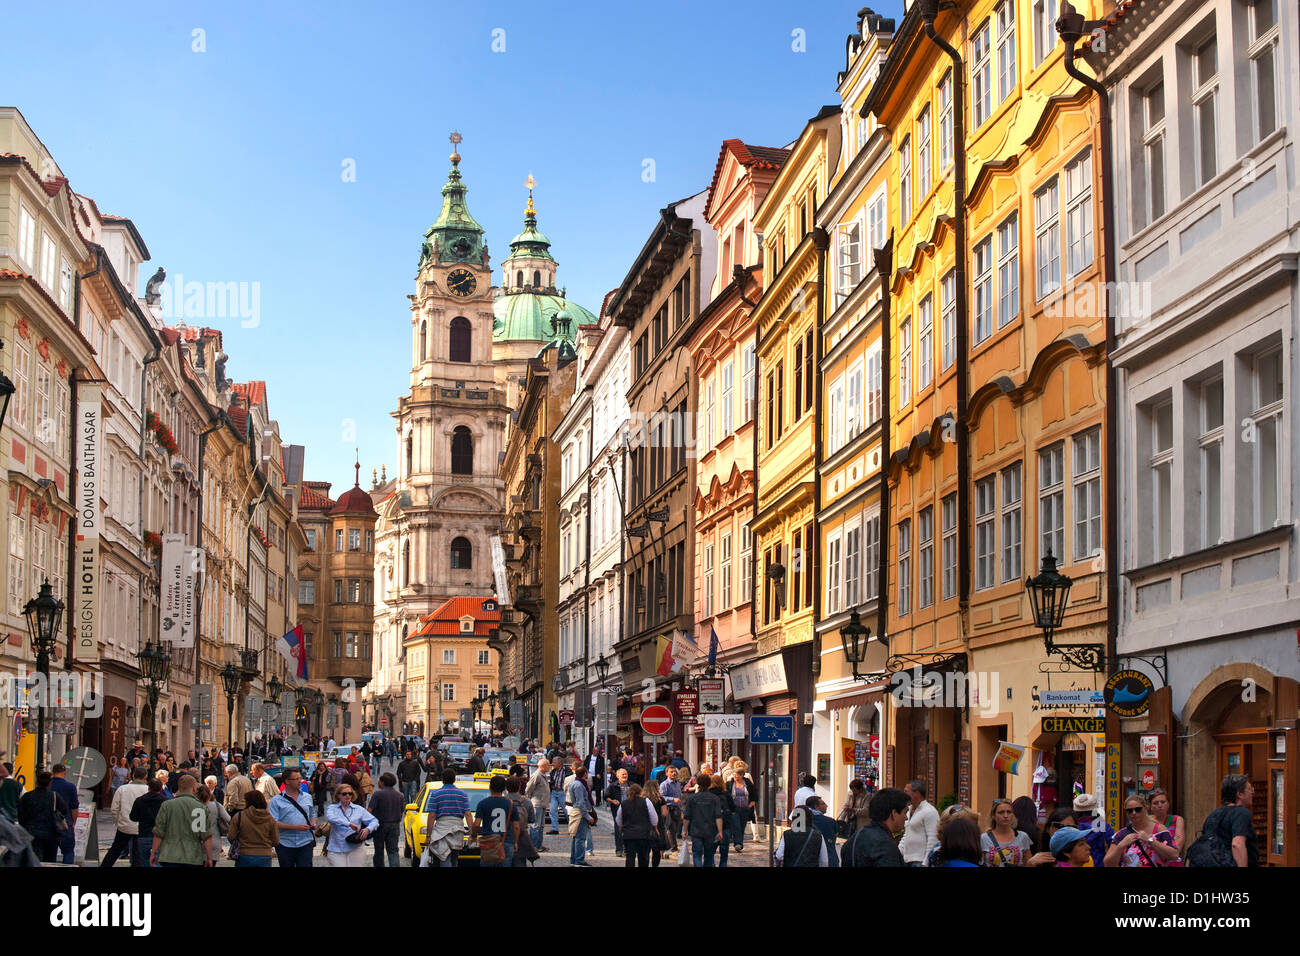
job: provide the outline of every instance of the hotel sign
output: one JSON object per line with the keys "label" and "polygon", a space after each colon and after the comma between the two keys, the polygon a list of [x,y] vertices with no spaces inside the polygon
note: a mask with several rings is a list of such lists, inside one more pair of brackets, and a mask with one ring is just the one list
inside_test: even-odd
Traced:
{"label": "hotel sign", "polygon": [[732,695],[736,701],[787,692],[787,683],[782,654],[780,652],[735,668],[731,672]]}
{"label": "hotel sign", "polygon": [[100,658],[98,636],[99,600],[99,540],[102,528],[100,501],[102,486],[100,450],[103,427],[101,389],[99,383],[77,383],[77,416],[74,437],[77,480],[74,496],[75,507],[74,570],[71,599],[76,661],[86,663],[98,662]]}

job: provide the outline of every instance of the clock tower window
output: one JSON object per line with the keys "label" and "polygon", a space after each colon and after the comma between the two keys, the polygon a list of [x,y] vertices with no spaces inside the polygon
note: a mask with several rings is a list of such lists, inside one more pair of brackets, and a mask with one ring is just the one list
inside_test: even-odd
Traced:
{"label": "clock tower window", "polygon": [[541,287],[541,274],[539,270],[534,270],[533,277],[533,285],[536,289]]}
{"label": "clock tower window", "polygon": [[427,348],[427,321],[422,321],[420,331],[420,346],[419,355],[422,362],[428,359]]}
{"label": "clock tower window", "polygon": [[457,537],[452,541],[450,549],[450,565],[452,570],[472,570],[472,547],[469,541],[464,537]]}
{"label": "clock tower window", "polygon": [[473,475],[473,439],[468,427],[461,425],[454,430],[451,445],[452,473],[456,475]]}
{"label": "clock tower window", "polygon": [[523,270],[517,270],[516,288],[522,288],[523,284]]}
{"label": "clock tower window", "polygon": [[462,316],[457,316],[451,320],[449,328],[449,359],[453,362],[467,363],[471,361],[471,352],[472,334],[469,320]]}

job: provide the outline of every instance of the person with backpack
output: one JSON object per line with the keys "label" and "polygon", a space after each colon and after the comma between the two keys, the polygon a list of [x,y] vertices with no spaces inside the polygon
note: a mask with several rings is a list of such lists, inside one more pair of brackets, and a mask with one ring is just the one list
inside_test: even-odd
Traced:
{"label": "person with backpack", "polygon": [[856,831],[840,855],[841,867],[904,867],[904,861],[896,838],[904,829],[910,800],[902,790],[895,788],[883,788],[872,795],[868,807],[870,822]]}
{"label": "person with backpack", "polygon": [[1231,774],[1224,777],[1221,783],[1221,805],[1207,817],[1200,836],[1187,850],[1187,863],[1194,867],[1251,867],[1259,865],[1258,839],[1253,827],[1252,810],[1254,791],[1250,781],[1245,775]]}
{"label": "person with backpack", "polygon": [[43,863],[56,862],[62,837],[67,828],[67,806],[62,797],[51,788],[52,773],[46,769],[36,773],[35,789],[24,794],[18,799],[17,822],[31,836],[33,847]]}
{"label": "person with backpack", "polygon": [[779,866],[796,868],[829,867],[829,859],[826,840],[821,831],[813,822],[813,812],[807,805],[795,808],[790,817],[791,827],[784,831],[773,857]]}

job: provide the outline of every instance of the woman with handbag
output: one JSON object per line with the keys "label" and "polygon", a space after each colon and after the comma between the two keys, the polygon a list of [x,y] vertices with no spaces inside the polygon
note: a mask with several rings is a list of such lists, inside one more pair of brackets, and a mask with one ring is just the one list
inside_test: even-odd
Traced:
{"label": "woman with handbag", "polygon": [[237,867],[269,867],[279,840],[279,832],[275,821],[268,812],[266,798],[260,791],[253,789],[245,796],[245,808],[234,813],[229,826],[229,833],[232,844],[238,844]]}
{"label": "woman with handbag", "polygon": [[203,786],[199,787],[196,796],[204,805],[208,818],[211,853],[211,865],[216,866],[221,852],[221,838],[228,833],[231,817],[220,801],[214,798],[213,789],[218,779],[214,776],[207,776]]}
{"label": "woman with handbag", "polygon": [[847,839],[859,828],[869,823],[868,807],[870,799],[870,794],[862,778],[855,778],[850,781],[849,793],[837,819],[837,833],[840,838]]}
{"label": "woman with handbag", "polygon": [[745,824],[754,819],[755,805],[758,791],[751,777],[747,774],[748,766],[743,760],[737,758],[732,766],[732,774],[725,784],[727,797],[725,809],[730,812],[730,838],[736,852],[743,849]]}
{"label": "woman with handbag", "polygon": [[317,764],[311,780],[311,792],[317,812],[317,817],[323,817],[325,807],[330,801],[330,791],[333,786],[331,771],[322,758]]}
{"label": "woman with handbag", "polygon": [[669,834],[670,822],[667,803],[657,782],[652,779],[647,782],[643,791],[643,796],[650,801],[657,817],[657,823],[650,833],[650,866],[656,868],[660,866],[662,853],[669,848],[670,838]]}
{"label": "woman with handbag", "polygon": [[57,862],[60,841],[67,828],[67,805],[61,797],[50,789],[52,775],[47,769],[36,773],[35,788],[18,799],[18,824],[31,835],[33,847],[43,863]]}
{"label": "woman with handbag", "polygon": [[378,820],[363,807],[353,802],[357,792],[348,784],[340,784],[334,792],[338,802],[326,808],[325,817],[331,827],[324,851],[333,867],[361,867],[365,865],[364,841],[378,826]]}

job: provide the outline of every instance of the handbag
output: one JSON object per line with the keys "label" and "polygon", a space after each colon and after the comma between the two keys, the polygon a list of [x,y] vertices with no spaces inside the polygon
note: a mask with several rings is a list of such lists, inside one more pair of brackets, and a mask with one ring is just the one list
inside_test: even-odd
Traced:
{"label": "handbag", "polygon": [[55,818],[57,832],[61,836],[67,833],[68,827],[67,816],[58,812],[58,795],[51,792],[52,800],[52,805],[51,810]]}
{"label": "handbag", "polygon": [[856,816],[850,808],[844,808],[836,819],[836,834],[838,838],[845,839],[849,838],[853,833]]}
{"label": "handbag", "polygon": [[481,864],[501,864],[505,862],[505,845],[504,834],[486,834],[479,837],[480,856]]}
{"label": "handbag", "polygon": [[345,836],[345,842],[352,844],[363,844],[366,838],[360,831],[355,831]]}

